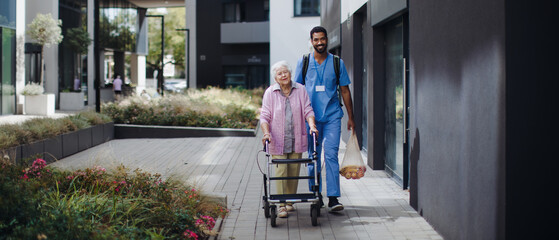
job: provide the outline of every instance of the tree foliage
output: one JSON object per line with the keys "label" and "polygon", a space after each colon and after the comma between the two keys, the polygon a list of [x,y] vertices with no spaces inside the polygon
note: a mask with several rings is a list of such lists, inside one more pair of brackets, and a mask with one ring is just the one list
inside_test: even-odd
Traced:
{"label": "tree foliage", "polygon": [[50,13],[46,14],[41,14],[39,13],[27,27],[27,34],[39,44],[43,46],[48,46],[60,43],[63,39],[61,26],[63,21],[53,19]]}
{"label": "tree foliage", "polygon": [[70,48],[79,54],[86,54],[88,51],[88,46],[92,43],[92,39],[90,38],[89,34],[85,29],[81,27],[76,27],[78,28],[72,28],[68,30],[65,41],[66,41]]}
{"label": "tree foliage", "polygon": [[[166,8],[165,10],[157,9],[149,9],[147,14],[152,15],[165,15],[164,30],[165,34],[164,39],[165,46],[164,53],[166,55],[173,55],[172,60],[168,62],[164,62],[164,64],[173,64],[178,69],[184,69],[185,59],[185,39],[186,33],[183,31],[177,31],[177,29],[182,29],[185,25],[185,7],[180,7],[178,8]],[[150,18],[148,26],[148,39],[149,43],[148,50],[148,55],[146,58],[147,65],[152,69],[156,70],[160,73],[162,73],[161,68],[161,28],[160,19]]]}

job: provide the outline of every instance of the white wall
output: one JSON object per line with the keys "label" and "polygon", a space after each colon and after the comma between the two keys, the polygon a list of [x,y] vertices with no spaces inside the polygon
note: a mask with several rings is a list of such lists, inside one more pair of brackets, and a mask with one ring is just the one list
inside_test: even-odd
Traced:
{"label": "white wall", "polygon": [[16,113],[21,114],[23,111],[23,104],[24,98],[19,94],[23,89],[25,85],[25,46],[26,12],[25,13],[26,5],[26,0],[21,0],[16,2],[16,74],[16,89],[18,96],[16,100],[17,102],[17,106]]}
{"label": "white wall", "polygon": [[185,72],[185,75],[189,74],[189,82],[187,83],[189,88],[195,88],[197,82],[196,75],[197,77],[196,70],[196,26],[196,0],[185,0],[185,9],[186,13],[185,20],[186,20],[185,27],[190,30],[189,40],[186,38],[189,35],[185,35],[186,43],[184,44],[188,44],[188,41],[190,41],[190,56],[188,56],[187,49],[185,49],[185,54],[187,55],[185,59],[185,65],[189,58],[190,60],[189,65],[190,67],[187,66],[185,70],[190,72]]}
{"label": "white wall", "polygon": [[350,16],[354,13],[365,4],[369,1],[367,0],[341,0],[341,23],[345,22],[348,18]]}
{"label": "white wall", "polygon": [[[270,0],[270,66],[279,61],[284,60],[288,61],[292,69],[293,75],[295,70],[297,62],[302,56],[302,55],[311,51],[312,47],[310,43],[310,30],[314,27],[320,25],[320,17],[293,17],[293,1],[277,0]],[[274,78],[270,78],[271,83],[275,83]]]}
{"label": "white wall", "polygon": [[[52,45],[49,47],[44,47],[44,60],[46,69],[44,73],[44,83],[45,93],[51,93],[58,94],[58,45]],[[58,19],[58,0],[26,0],[26,29],[27,24],[31,23],[38,13],[45,14],[50,13],[54,19]],[[27,34],[25,38],[27,42],[34,42]]]}

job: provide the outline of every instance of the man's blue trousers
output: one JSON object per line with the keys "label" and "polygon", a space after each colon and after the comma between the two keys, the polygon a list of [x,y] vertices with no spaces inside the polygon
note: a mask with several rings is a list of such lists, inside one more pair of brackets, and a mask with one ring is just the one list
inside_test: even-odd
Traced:
{"label": "man's blue trousers", "polygon": [[[338,154],[340,141],[341,127],[341,118],[337,118],[326,122],[316,122],[318,133],[318,143],[317,150],[318,160],[317,162],[319,183],[319,192],[322,192],[321,169],[321,159],[322,151],[324,151],[326,177],[327,197],[340,197],[339,163],[338,158]],[[309,156],[311,156],[313,150],[312,135],[309,134]],[[308,172],[310,176],[314,175],[314,164],[308,164]],[[312,191],[312,187],[314,184],[314,179],[309,179],[309,190]],[[309,131],[308,124],[307,126],[307,132]]]}

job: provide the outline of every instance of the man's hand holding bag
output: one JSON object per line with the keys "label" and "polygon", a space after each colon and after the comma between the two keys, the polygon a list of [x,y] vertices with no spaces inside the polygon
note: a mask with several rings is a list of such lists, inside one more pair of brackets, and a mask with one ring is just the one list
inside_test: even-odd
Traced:
{"label": "man's hand holding bag", "polygon": [[366,172],[366,167],[363,161],[359,147],[357,138],[353,130],[351,133],[350,138],[346,147],[346,151],[343,158],[343,161],[340,167],[340,175],[344,176],[347,179],[359,179],[364,176],[365,170]]}

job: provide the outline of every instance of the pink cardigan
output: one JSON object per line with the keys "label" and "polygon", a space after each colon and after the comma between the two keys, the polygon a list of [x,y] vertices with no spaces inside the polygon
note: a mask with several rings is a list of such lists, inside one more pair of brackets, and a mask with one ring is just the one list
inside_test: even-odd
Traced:
{"label": "pink cardigan", "polygon": [[[268,88],[264,93],[260,118],[260,123],[268,123],[270,128],[271,140],[269,147],[269,153],[273,155],[283,155],[284,141],[285,108],[286,98],[282,94],[280,86],[276,83]],[[308,94],[304,86],[296,82],[292,82],[293,89],[291,93],[288,97],[293,115],[293,132],[295,139],[294,152],[301,153],[307,151],[307,134],[305,122],[308,117],[314,116],[314,114]]]}

